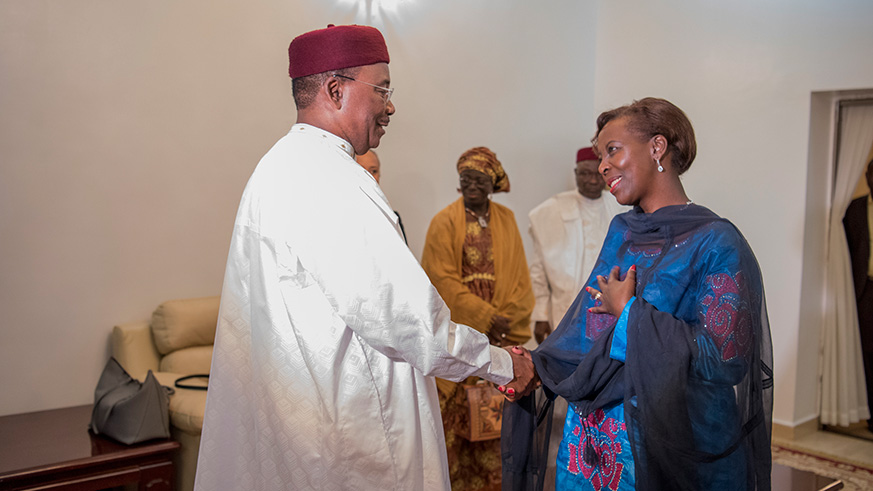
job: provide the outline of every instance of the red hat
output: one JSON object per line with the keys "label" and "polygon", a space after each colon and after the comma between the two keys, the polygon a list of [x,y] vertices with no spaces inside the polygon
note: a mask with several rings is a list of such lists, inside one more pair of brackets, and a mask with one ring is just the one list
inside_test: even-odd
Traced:
{"label": "red hat", "polygon": [[353,25],[335,26],[331,24],[326,28],[307,32],[295,38],[289,45],[289,76],[296,78],[346,68],[389,62],[389,56],[383,36],[378,29],[372,27]]}
{"label": "red hat", "polygon": [[589,160],[600,160],[591,147],[586,147],[579,150],[578,149],[576,161],[577,163],[582,161]]}

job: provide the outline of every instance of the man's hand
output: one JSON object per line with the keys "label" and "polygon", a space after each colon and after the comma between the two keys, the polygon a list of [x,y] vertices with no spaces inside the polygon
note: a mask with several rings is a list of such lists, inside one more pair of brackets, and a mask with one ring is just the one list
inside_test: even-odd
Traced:
{"label": "man's hand", "polygon": [[536,340],[539,345],[544,341],[547,336],[551,334],[552,330],[549,321],[535,321],[534,334]]}
{"label": "man's hand", "polygon": [[495,315],[492,319],[490,328],[488,334],[489,339],[491,343],[496,346],[505,347],[509,341],[506,338],[510,331],[510,326],[509,319],[503,316]]}
{"label": "man's hand", "polygon": [[539,378],[536,373],[534,365],[529,351],[519,346],[515,346],[511,348],[506,348],[512,358],[513,364],[514,378],[510,383],[505,386],[498,386],[497,388],[509,401],[513,402],[522,397],[527,395],[539,386],[540,382]]}

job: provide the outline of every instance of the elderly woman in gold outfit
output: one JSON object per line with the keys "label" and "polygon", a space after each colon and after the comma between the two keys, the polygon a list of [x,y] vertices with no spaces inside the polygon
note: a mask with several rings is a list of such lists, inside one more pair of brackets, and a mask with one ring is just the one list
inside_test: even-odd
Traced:
{"label": "elderly woman in gold outfit", "polygon": [[[521,238],[512,210],[489,200],[492,192],[509,192],[509,180],[495,154],[485,147],[477,147],[464,152],[457,164],[461,197],[437,214],[433,219],[428,230],[422,258],[422,266],[450,309],[453,321],[471,326],[488,336],[492,344],[499,346],[521,345],[531,337],[530,320],[534,299]],[[453,490],[500,490],[500,438],[472,443],[460,435],[460,428],[467,424],[468,406],[463,385],[439,379],[437,381],[449,460],[449,467]]]}

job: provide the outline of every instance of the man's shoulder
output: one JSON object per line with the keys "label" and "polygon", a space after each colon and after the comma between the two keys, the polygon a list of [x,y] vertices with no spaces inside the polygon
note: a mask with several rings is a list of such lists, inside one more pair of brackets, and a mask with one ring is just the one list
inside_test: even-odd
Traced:
{"label": "man's shoulder", "polygon": [[294,131],[290,131],[279,138],[265,155],[265,158],[279,154],[288,157],[292,157],[302,156],[312,153],[320,153],[329,154],[325,146],[317,139],[309,135]]}
{"label": "man's shoulder", "polygon": [[628,211],[632,209],[632,207],[623,205],[618,202],[612,194],[608,192],[604,192],[601,198],[610,214],[614,216]]}
{"label": "man's shoulder", "polygon": [[578,192],[574,190],[559,193],[547,199],[535,207],[529,212],[529,216],[531,219],[542,218],[550,213],[559,212],[565,207],[570,205],[577,206],[575,203],[578,201]]}
{"label": "man's shoulder", "polygon": [[354,180],[348,177],[347,166],[351,159],[344,159],[342,155],[312,138],[306,138],[291,132],[279,139],[263,156],[253,170],[244,190],[242,200],[256,207],[271,206],[276,207],[299,206],[311,206],[311,203],[327,199],[340,199],[347,200],[353,189],[357,189]]}

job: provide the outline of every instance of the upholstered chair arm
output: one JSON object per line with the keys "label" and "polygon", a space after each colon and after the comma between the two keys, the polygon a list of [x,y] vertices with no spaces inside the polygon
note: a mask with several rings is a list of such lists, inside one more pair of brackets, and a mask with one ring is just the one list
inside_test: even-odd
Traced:
{"label": "upholstered chair arm", "polygon": [[148,370],[158,371],[160,355],[154,343],[150,325],[147,321],[119,325],[114,327],[111,336],[111,344],[112,354],[131,376],[140,380],[144,380]]}

